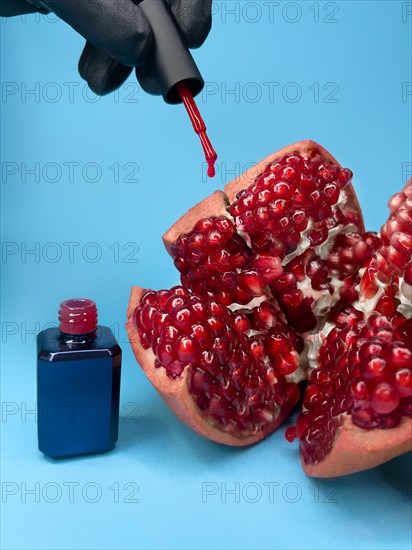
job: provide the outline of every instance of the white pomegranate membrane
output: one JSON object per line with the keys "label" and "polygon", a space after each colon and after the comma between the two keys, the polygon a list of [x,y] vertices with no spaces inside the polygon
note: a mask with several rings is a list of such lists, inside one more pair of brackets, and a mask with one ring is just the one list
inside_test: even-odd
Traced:
{"label": "white pomegranate membrane", "polygon": [[[133,319],[143,349],[154,352],[154,369],[164,372],[171,386],[185,374],[188,390],[180,399],[192,399],[199,414],[215,431],[211,438],[220,441],[219,432],[241,439],[256,435],[256,441],[277,427],[300,399],[299,382],[309,377],[302,410],[295,427],[287,430],[287,439],[299,437],[303,461],[317,464],[329,453],[343,418],[349,415],[354,425],[364,430],[396,428],[404,417],[412,417],[412,330],[399,306],[409,291],[412,280],[411,246],[412,204],[405,194],[398,194],[391,202],[391,217],[380,239],[375,233],[363,233],[361,215],[351,203],[352,190],[347,191],[352,174],[314,148],[307,152],[293,152],[268,165],[261,175],[246,189],[240,191],[225,213],[200,219],[188,233],[180,235],[173,247],[174,263],[180,272],[182,285],[168,290],[146,291],[134,312]],[[373,313],[361,311],[360,302],[374,297]],[[311,341],[309,356],[304,341]]]}

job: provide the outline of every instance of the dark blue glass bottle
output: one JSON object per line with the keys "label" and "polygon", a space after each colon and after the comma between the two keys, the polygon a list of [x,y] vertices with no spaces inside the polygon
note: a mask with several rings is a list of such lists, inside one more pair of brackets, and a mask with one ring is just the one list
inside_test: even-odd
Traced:
{"label": "dark blue glass bottle", "polygon": [[75,299],[62,302],[59,312],[60,327],[44,330],[37,336],[37,392],[38,414],[38,442],[40,451],[52,458],[60,458],[84,454],[108,451],[114,447],[118,437],[120,380],[121,370],[121,350],[110,328],[97,325],[97,309],[93,301],[82,299]]}

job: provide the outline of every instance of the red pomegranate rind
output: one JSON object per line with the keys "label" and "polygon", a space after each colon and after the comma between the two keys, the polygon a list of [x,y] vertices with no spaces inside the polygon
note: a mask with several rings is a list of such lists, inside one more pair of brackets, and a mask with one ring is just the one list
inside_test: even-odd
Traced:
{"label": "red pomegranate rind", "polygon": [[[341,168],[341,166],[337,161],[327,150],[317,143],[311,140],[305,140],[288,146],[270,155],[240,176],[225,185],[224,189],[230,203],[235,202],[237,193],[248,187],[260,176],[261,176],[269,164],[275,163],[282,157],[298,152],[303,156],[309,156],[318,153],[328,162],[334,163]],[[347,197],[346,209],[349,214],[350,211],[357,220],[357,224],[359,231],[363,232],[364,228],[362,216],[360,215],[361,209],[355,193],[351,184],[345,188]]]}
{"label": "red pomegranate rind", "polygon": [[366,470],[375,467],[400,455],[412,450],[412,418],[404,418],[398,427],[390,430],[379,429],[365,430],[354,425],[349,417],[345,415],[332,449],[325,460],[315,464],[307,463],[301,455],[302,466],[307,476],[318,478],[329,478],[342,476]]}
{"label": "red pomegranate rind", "polygon": [[203,218],[207,218],[211,216],[220,216],[227,215],[227,209],[228,203],[226,195],[221,191],[218,190],[194,206],[185,214],[167,231],[163,237],[163,241],[166,248],[170,255],[174,258],[174,246],[180,235],[191,232],[196,222]]}
{"label": "red pomegranate rind", "polygon": [[298,398],[298,391],[281,409],[277,418],[273,421],[268,423],[255,433],[247,435],[240,433],[230,434],[222,431],[216,423],[210,423],[210,417],[202,413],[190,394],[190,377],[192,373],[192,369],[190,365],[183,369],[182,373],[172,380],[167,376],[165,368],[155,368],[155,356],[151,349],[144,349],[133,319],[135,311],[141,304],[141,299],[146,291],[138,287],[133,287],[128,309],[128,322],[126,326],[129,337],[136,359],[162,398],[180,419],[201,435],[207,438],[220,443],[233,446],[240,446],[252,444],[267,436],[285,419]]}

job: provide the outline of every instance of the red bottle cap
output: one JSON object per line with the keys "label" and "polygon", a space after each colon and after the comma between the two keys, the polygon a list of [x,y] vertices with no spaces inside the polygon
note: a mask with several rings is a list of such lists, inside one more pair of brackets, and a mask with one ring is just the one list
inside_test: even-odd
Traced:
{"label": "red bottle cap", "polygon": [[71,299],[64,301],[60,304],[59,314],[58,318],[60,323],[59,327],[60,331],[68,334],[85,334],[95,331],[97,327],[97,309],[96,304],[92,300],[79,298],[77,299]]}

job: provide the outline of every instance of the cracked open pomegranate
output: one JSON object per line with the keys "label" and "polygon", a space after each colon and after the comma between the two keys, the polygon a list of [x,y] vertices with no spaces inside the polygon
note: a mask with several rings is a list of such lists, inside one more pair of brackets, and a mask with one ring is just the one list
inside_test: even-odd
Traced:
{"label": "cracked open pomegranate", "polygon": [[306,384],[302,409],[295,426],[286,431],[287,440],[299,439],[303,467],[308,474],[321,477],[340,475],[371,467],[410,449],[412,430],[412,259],[412,182],[390,201],[391,214],[380,235],[364,232],[362,216],[351,182],[352,172],[341,166],[327,151],[314,142],[304,141],[281,150],[191,209],[164,235],[164,243],[181,275],[181,286],[158,291],[133,288],[129,305],[127,329],[136,359],[164,400],[180,418],[200,434],[219,443],[238,446],[257,442],[277,428],[300,401],[301,391]]}

